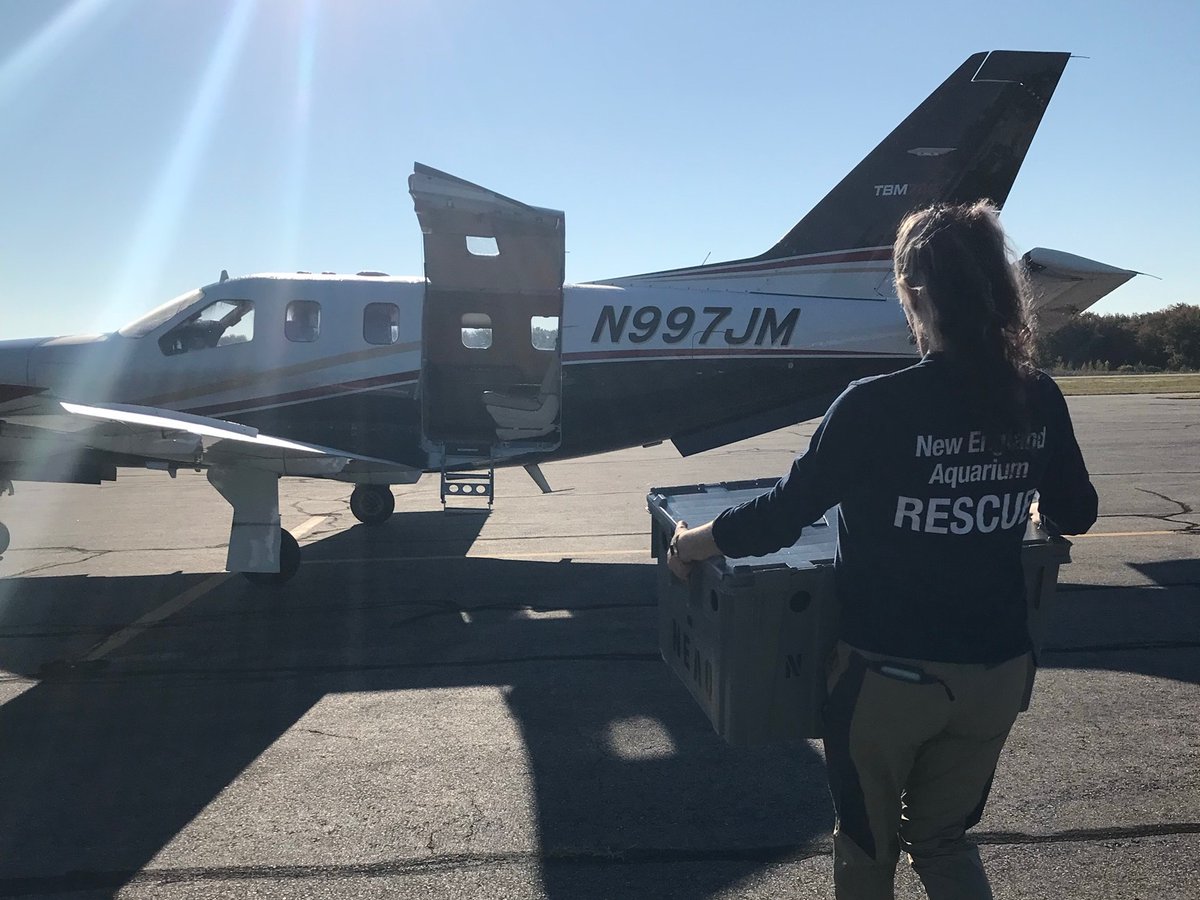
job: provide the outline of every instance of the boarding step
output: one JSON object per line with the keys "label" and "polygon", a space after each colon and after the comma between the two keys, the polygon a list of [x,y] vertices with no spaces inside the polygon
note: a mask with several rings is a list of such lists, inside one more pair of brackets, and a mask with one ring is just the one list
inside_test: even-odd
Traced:
{"label": "boarding step", "polygon": [[[441,474],[441,498],[444,509],[454,508],[477,507],[480,501],[486,499],[489,509],[494,503],[494,468],[490,467],[485,470],[464,470],[442,469]],[[458,504],[454,507],[448,506],[448,500],[461,501],[472,501],[468,504]]]}

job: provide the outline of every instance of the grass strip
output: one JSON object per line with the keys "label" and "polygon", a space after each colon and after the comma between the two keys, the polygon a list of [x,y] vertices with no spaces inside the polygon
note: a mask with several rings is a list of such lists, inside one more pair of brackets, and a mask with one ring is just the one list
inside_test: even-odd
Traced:
{"label": "grass strip", "polygon": [[1096,395],[1200,392],[1200,373],[1178,373],[1141,375],[1133,374],[1101,375],[1065,375],[1055,376],[1055,381],[1065,395]]}

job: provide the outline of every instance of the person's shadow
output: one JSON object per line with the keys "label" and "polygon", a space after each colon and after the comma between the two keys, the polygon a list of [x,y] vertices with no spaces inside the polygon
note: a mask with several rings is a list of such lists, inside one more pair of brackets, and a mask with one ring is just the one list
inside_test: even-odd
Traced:
{"label": "person's shadow", "polygon": [[[108,897],[127,883],[326,694],[501,684],[528,751],[538,842],[529,852],[550,897],[709,896],[780,858],[819,851],[832,823],[821,759],[806,742],[742,752],[725,746],[658,656],[653,565],[498,560],[465,557],[483,522],[477,517],[410,512],[377,529],[357,527],[310,545],[294,586],[266,592],[234,579],[97,663],[77,663],[91,644],[210,576],[18,578],[0,582],[0,668],[43,679],[0,707],[0,896],[85,891]],[[255,859],[206,873],[203,850],[188,878],[254,877]],[[429,843],[396,846],[395,858],[436,858],[440,849],[431,835]],[[702,861],[712,865],[689,865],[687,882],[671,881],[652,865]],[[270,865],[271,878],[306,877],[300,865]],[[346,859],[346,871],[365,871]],[[519,777],[499,770],[491,778]]]}

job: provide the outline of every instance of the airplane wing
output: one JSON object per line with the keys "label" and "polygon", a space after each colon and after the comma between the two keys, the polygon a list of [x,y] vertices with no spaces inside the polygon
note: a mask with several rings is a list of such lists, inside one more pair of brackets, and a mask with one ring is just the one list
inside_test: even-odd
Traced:
{"label": "airplane wing", "polygon": [[346,481],[369,480],[370,475],[387,473],[393,483],[412,482],[420,478],[420,470],[392,461],[266,435],[256,429],[236,423],[157,408],[123,404],[76,404],[38,393],[0,402],[0,475],[10,480],[100,481],[115,478],[115,466],[155,464],[162,468],[223,466],[263,470],[280,475],[327,477]]}
{"label": "airplane wing", "polygon": [[1064,252],[1043,248],[1034,248],[1023,255],[1018,264],[1029,285],[1033,308],[1037,318],[1038,329],[1043,333],[1055,330],[1139,273],[1135,271],[1123,269]]}

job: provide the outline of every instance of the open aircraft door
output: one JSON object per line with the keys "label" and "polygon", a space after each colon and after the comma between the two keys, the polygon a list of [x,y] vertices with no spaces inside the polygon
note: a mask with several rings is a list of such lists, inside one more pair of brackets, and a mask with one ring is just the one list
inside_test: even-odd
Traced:
{"label": "open aircraft door", "polygon": [[422,425],[425,450],[444,463],[484,454],[494,460],[557,448],[561,441],[561,324],[564,274],[564,214],[560,211],[529,206],[418,163],[408,183],[423,233],[426,281],[422,333]]}

